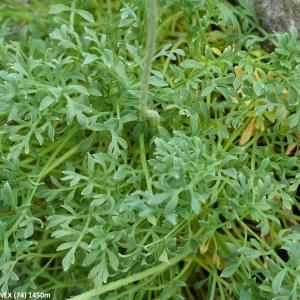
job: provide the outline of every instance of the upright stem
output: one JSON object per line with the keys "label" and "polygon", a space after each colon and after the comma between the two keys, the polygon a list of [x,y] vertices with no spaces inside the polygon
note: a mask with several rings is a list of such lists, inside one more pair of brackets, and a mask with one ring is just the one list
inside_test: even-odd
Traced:
{"label": "upright stem", "polygon": [[[147,104],[148,100],[147,98],[150,73],[151,75],[152,60],[155,50],[155,45],[157,25],[157,20],[158,10],[156,0],[147,0],[147,7],[146,11],[147,17],[147,33],[146,50],[143,67],[141,83],[140,100],[140,109],[139,118],[140,122],[145,121],[146,117],[147,109]],[[150,174],[148,168],[146,156],[144,137],[144,133],[141,133],[139,138],[140,152],[141,161],[147,186],[148,192],[152,195],[152,188]]]}
{"label": "upright stem", "polygon": [[145,113],[147,109],[147,97],[149,82],[149,78],[151,73],[152,61],[155,49],[156,32],[157,24],[157,20],[158,10],[156,0],[147,0],[147,11],[146,9],[147,16],[147,32],[146,51],[144,59],[143,69],[142,76],[141,84],[140,99],[140,120],[143,121],[145,116]]}

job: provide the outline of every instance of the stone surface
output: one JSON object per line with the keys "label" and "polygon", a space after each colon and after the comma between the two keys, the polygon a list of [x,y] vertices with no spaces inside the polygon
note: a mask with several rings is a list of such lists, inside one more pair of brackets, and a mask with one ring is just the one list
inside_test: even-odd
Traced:
{"label": "stone surface", "polygon": [[280,32],[289,31],[291,26],[295,26],[300,33],[300,0],[254,0],[255,5],[255,9],[257,13],[258,17],[263,28],[270,32]]}
{"label": "stone surface", "polygon": [[[256,12],[262,26],[266,31],[271,32],[282,32],[289,31],[290,26],[295,26],[300,34],[300,0],[251,0],[254,4]],[[237,0],[230,0],[231,3],[236,4],[240,1]]]}

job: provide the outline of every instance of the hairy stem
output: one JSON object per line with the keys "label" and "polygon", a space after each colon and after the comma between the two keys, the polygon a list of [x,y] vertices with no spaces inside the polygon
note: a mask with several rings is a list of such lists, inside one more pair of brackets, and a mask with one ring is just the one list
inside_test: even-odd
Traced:
{"label": "hairy stem", "polygon": [[[155,51],[155,47],[157,20],[158,10],[156,0],[148,0],[147,3],[147,11],[146,9],[147,17],[147,34],[146,51],[144,59],[143,70],[142,75],[140,97],[140,112],[139,117],[140,121],[144,121],[146,119],[147,107],[147,97],[149,82],[149,78],[151,73],[152,61],[153,56]],[[152,189],[150,176],[147,163],[144,138],[144,133],[141,133],[139,138],[140,152],[141,161],[144,174],[147,186],[148,192],[152,195]]]}
{"label": "hairy stem", "polygon": [[156,0],[147,0],[147,11],[146,9],[147,16],[147,32],[146,51],[144,59],[143,69],[141,82],[140,101],[140,119],[141,121],[145,119],[145,113],[147,109],[147,96],[149,83],[149,79],[151,72],[152,60],[155,50],[156,31],[158,10]]}

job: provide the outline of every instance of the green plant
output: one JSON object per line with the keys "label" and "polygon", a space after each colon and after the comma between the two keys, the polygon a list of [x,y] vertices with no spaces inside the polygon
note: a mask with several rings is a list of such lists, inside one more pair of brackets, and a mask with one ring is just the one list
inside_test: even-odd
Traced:
{"label": "green plant", "polygon": [[[299,299],[299,187],[299,81],[300,49],[295,28],[290,32],[269,37],[259,28],[250,4],[243,0],[240,7],[234,7],[224,1],[161,0],[158,8],[156,1],[67,1],[49,7],[39,7],[43,12],[38,20],[32,18],[25,28],[39,28],[22,36],[14,34],[11,29],[15,21],[11,16],[11,8],[4,3],[0,15],[5,21],[1,27],[0,62],[0,176],[1,180],[0,215],[0,285],[1,291],[36,291],[50,293],[52,299],[292,299]],[[273,53],[263,52],[258,43],[267,38],[273,39],[277,46]],[[39,2],[34,2],[33,7],[26,6],[20,17],[29,16]]]}

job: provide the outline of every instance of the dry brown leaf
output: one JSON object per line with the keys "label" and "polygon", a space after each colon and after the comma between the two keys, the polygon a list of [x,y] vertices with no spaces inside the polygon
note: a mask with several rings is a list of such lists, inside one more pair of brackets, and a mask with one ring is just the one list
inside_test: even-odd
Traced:
{"label": "dry brown leaf", "polygon": [[293,143],[289,145],[288,146],[285,153],[286,155],[290,155],[295,148],[297,147],[297,143]]}
{"label": "dry brown leaf", "polygon": [[281,195],[277,193],[274,197],[275,200],[277,201],[281,201]]}
{"label": "dry brown leaf", "polygon": [[240,145],[245,145],[251,138],[252,137],[255,126],[255,119],[253,118],[250,122],[249,124],[242,134],[242,135],[239,142]]}

